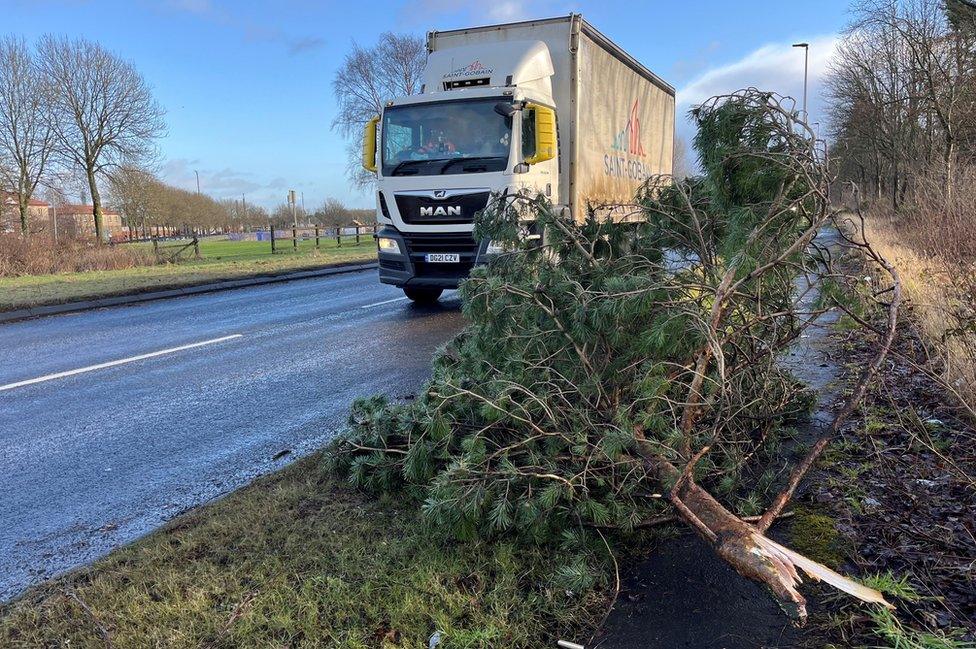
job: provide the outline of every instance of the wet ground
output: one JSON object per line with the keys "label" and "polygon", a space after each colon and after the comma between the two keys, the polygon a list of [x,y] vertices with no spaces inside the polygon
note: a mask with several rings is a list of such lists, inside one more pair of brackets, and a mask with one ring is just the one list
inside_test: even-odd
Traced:
{"label": "wet ground", "polygon": [[[976,496],[976,425],[945,388],[920,368],[933,366],[911,322],[910,306],[902,311],[900,331],[885,365],[863,402],[829,450],[831,461],[820,468],[796,505],[831,522],[834,538],[829,541],[843,558],[842,571],[858,577],[889,572],[905,581],[922,596],[915,601],[889,593],[901,625],[916,631],[938,634],[965,633],[969,643],[952,646],[976,646]],[[863,608],[842,598],[828,603],[825,611],[834,619],[811,618],[826,640],[838,646],[877,645],[874,629]],[[844,361],[856,368],[866,365],[877,351],[869,339],[853,336],[844,349]],[[951,646],[933,641],[924,646]]]}
{"label": "wet ground", "polygon": [[352,398],[380,392],[398,396],[414,392],[428,375],[432,353],[463,326],[457,297],[446,297],[438,308],[414,308],[396,288],[378,284],[375,270],[31,320],[0,326],[0,601],[9,599],[29,585],[95,559],[152,530],[177,514],[221,495],[318,448],[343,427]]}

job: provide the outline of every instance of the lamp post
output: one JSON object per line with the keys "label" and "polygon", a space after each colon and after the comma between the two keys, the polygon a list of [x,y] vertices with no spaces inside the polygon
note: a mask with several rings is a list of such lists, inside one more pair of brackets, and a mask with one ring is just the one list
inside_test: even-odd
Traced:
{"label": "lamp post", "polygon": [[809,54],[809,44],[805,42],[793,44],[793,48],[804,48],[804,72],[803,95],[802,111],[804,121],[808,120],[807,105],[808,66]]}

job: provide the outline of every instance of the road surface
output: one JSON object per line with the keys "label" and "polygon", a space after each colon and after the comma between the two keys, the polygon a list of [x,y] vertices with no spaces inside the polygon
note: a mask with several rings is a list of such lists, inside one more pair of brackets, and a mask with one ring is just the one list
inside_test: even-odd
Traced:
{"label": "road surface", "polygon": [[342,428],[352,398],[379,392],[397,396],[413,393],[427,376],[432,352],[463,326],[458,300],[450,293],[435,308],[415,308],[397,289],[378,284],[374,270],[51,317],[0,326],[0,602],[15,596],[27,586],[90,561],[146,533],[181,512],[219,496],[322,446]]}

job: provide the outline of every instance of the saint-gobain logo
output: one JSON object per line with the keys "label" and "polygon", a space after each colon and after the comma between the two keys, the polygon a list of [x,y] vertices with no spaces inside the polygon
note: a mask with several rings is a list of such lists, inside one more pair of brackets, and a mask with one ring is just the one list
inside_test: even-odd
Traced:
{"label": "saint-gobain logo", "polygon": [[468,65],[454,70],[444,75],[443,79],[449,79],[474,76],[491,76],[493,69],[482,64],[479,59]]}
{"label": "saint-gobain logo", "polygon": [[616,135],[611,148],[615,150],[620,151],[639,156],[646,156],[641,140],[641,128],[639,114],[639,100],[635,100],[630,111],[629,118],[625,128]]}
{"label": "saint-gobain logo", "polygon": [[420,207],[420,216],[461,216],[462,210],[460,206],[439,206],[435,207]]}

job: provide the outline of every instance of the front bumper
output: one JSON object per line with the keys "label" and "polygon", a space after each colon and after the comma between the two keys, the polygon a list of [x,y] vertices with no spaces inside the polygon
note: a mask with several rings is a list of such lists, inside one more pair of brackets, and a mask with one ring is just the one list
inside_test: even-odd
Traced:
{"label": "front bumper", "polygon": [[[398,243],[401,254],[392,254],[381,249],[378,253],[380,282],[401,287],[434,287],[452,289],[457,288],[477,263],[485,244],[474,241],[470,233],[402,233],[388,225],[377,232],[376,237],[394,238]],[[460,263],[426,263],[425,256],[429,253],[457,253],[460,259]]]}

